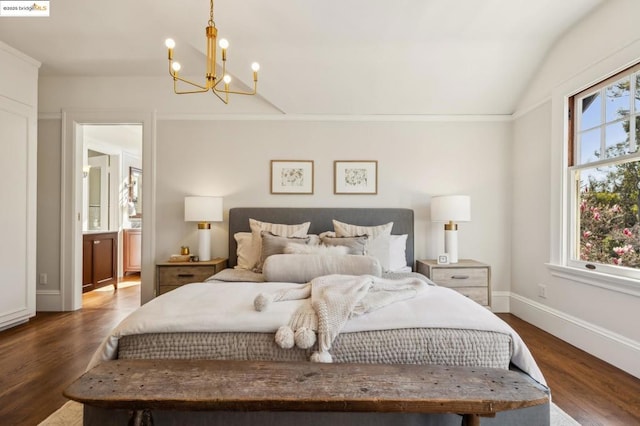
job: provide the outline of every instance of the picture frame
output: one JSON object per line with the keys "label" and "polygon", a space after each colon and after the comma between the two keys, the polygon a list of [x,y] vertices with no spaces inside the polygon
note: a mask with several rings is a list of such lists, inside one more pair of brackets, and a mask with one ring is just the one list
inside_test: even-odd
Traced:
{"label": "picture frame", "polygon": [[437,264],[445,265],[450,263],[449,259],[449,255],[446,253],[438,255],[437,260]]}
{"label": "picture frame", "polygon": [[271,167],[270,190],[270,194],[314,194],[314,161],[310,160],[271,160]]}
{"label": "picture frame", "polygon": [[377,160],[336,160],[334,163],[334,194],[345,194],[354,195],[358,194],[367,195],[373,195],[377,194],[378,177],[378,164]]}

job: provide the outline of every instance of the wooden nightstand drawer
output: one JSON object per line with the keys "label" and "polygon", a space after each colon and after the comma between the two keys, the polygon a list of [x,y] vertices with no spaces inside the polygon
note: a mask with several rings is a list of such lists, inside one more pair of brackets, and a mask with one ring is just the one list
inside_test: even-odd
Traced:
{"label": "wooden nightstand drawer", "polygon": [[210,261],[196,262],[174,262],[158,263],[156,266],[156,281],[157,285],[156,290],[156,295],[160,295],[175,289],[186,284],[205,281],[206,279],[219,272],[227,267],[227,258],[218,258]]}
{"label": "wooden nightstand drawer", "polygon": [[486,264],[472,260],[466,259],[461,259],[458,263],[452,264],[439,264],[434,260],[416,260],[416,270],[429,278],[435,283],[440,286],[451,288],[480,304],[489,308],[491,301],[490,266]]}
{"label": "wooden nightstand drawer", "polygon": [[194,282],[201,282],[216,273],[216,267],[214,266],[195,267],[189,266],[179,266],[177,267],[160,267],[158,270],[158,279],[162,285],[169,285],[169,284],[178,286]]}
{"label": "wooden nightstand drawer", "polygon": [[486,306],[489,304],[488,296],[488,292],[486,287],[456,287],[455,290],[460,293],[480,304]]}
{"label": "wooden nightstand drawer", "polygon": [[453,268],[433,268],[431,279],[440,285],[448,287],[487,287],[488,283],[488,268]]}

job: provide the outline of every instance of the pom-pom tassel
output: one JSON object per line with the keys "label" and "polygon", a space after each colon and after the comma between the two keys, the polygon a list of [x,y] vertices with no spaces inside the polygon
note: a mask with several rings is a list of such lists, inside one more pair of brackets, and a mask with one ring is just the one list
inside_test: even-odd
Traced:
{"label": "pom-pom tassel", "polygon": [[322,352],[318,351],[312,354],[310,359],[312,362],[323,363],[332,363],[332,357],[330,353],[325,351]]}
{"label": "pom-pom tassel", "polygon": [[302,349],[306,349],[311,348],[315,344],[316,340],[316,335],[312,329],[305,327],[299,327],[295,332],[294,338],[296,346]]}
{"label": "pom-pom tassel", "polygon": [[289,349],[293,347],[295,342],[294,339],[294,332],[290,327],[285,325],[280,327],[277,331],[275,335],[275,341],[278,345],[280,347],[284,349]]}
{"label": "pom-pom tassel", "polygon": [[262,311],[266,309],[269,305],[271,302],[270,298],[269,298],[262,293],[260,293],[255,297],[254,302],[254,307],[256,311]]}

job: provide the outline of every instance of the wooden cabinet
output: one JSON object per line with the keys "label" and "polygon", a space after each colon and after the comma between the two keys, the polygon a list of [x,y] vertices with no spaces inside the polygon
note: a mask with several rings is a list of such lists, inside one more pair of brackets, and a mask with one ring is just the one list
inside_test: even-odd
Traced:
{"label": "wooden cabinet", "polygon": [[157,277],[156,295],[160,295],[186,284],[197,282],[202,282],[211,276],[221,271],[227,267],[227,258],[217,258],[210,261],[194,262],[166,262],[157,264],[156,279]]}
{"label": "wooden cabinet", "polygon": [[141,272],[141,254],[142,238],[141,229],[123,229],[123,274],[134,272]]}
{"label": "wooden cabinet", "polygon": [[[38,208],[37,188],[45,193],[56,189],[45,178],[43,187],[39,181],[37,138],[38,106],[38,73],[39,63],[0,41],[0,64],[2,77],[0,81],[0,138],[4,153],[0,159],[0,169],[3,177],[0,181],[0,191],[3,206],[0,210],[0,234],[2,238],[2,247],[0,251],[0,268],[2,275],[0,282],[0,330],[25,322],[36,313],[36,282],[40,282],[39,292],[46,294],[54,293],[55,288],[47,287],[46,275],[53,270],[39,269],[52,264],[40,261],[42,253],[46,253],[36,240],[37,230],[40,224],[36,217]],[[51,284],[55,284],[55,278],[50,274]],[[38,212],[44,216],[48,213]]]}
{"label": "wooden cabinet", "polygon": [[117,257],[118,239],[117,232],[106,232],[102,233],[89,233],[83,235],[83,293],[101,287],[113,284],[117,290]]}
{"label": "wooden cabinet", "polygon": [[491,300],[490,281],[490,266],[474,260],[462,259],[457,263],[451,264],[437,264],[436,260],[417,260],[416,265],[417,272],[421,273],[429,278],[440,286],[449,287],[459,292],[475,301],[483,306],[490,307]]}

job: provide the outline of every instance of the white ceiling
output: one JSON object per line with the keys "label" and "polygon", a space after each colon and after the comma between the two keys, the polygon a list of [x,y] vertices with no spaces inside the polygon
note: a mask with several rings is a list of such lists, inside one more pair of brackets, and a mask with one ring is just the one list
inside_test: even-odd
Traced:
{"label": "white ceiling", "polygon": [[[604,1],[602,0],[292,0],[218,0],[215,5],[215,20],[220,36],[230,41],[228,66],[234,78],[251,84],[250,62],[257,61],[261,63],[259,95],[286,114],[510,114],[553,43],[574,24]],[[209,2],[205,0],[82,0],[52,0],[50,4],[50,18],[0,18],[0,40],[42,62],[41,75],[102,76],[167,76],[167,85],[171,85],[164,39],[172,36],[176,41],[175,58],[183,64],[184,74],[204,77],[205,28],[208,20]]]}

